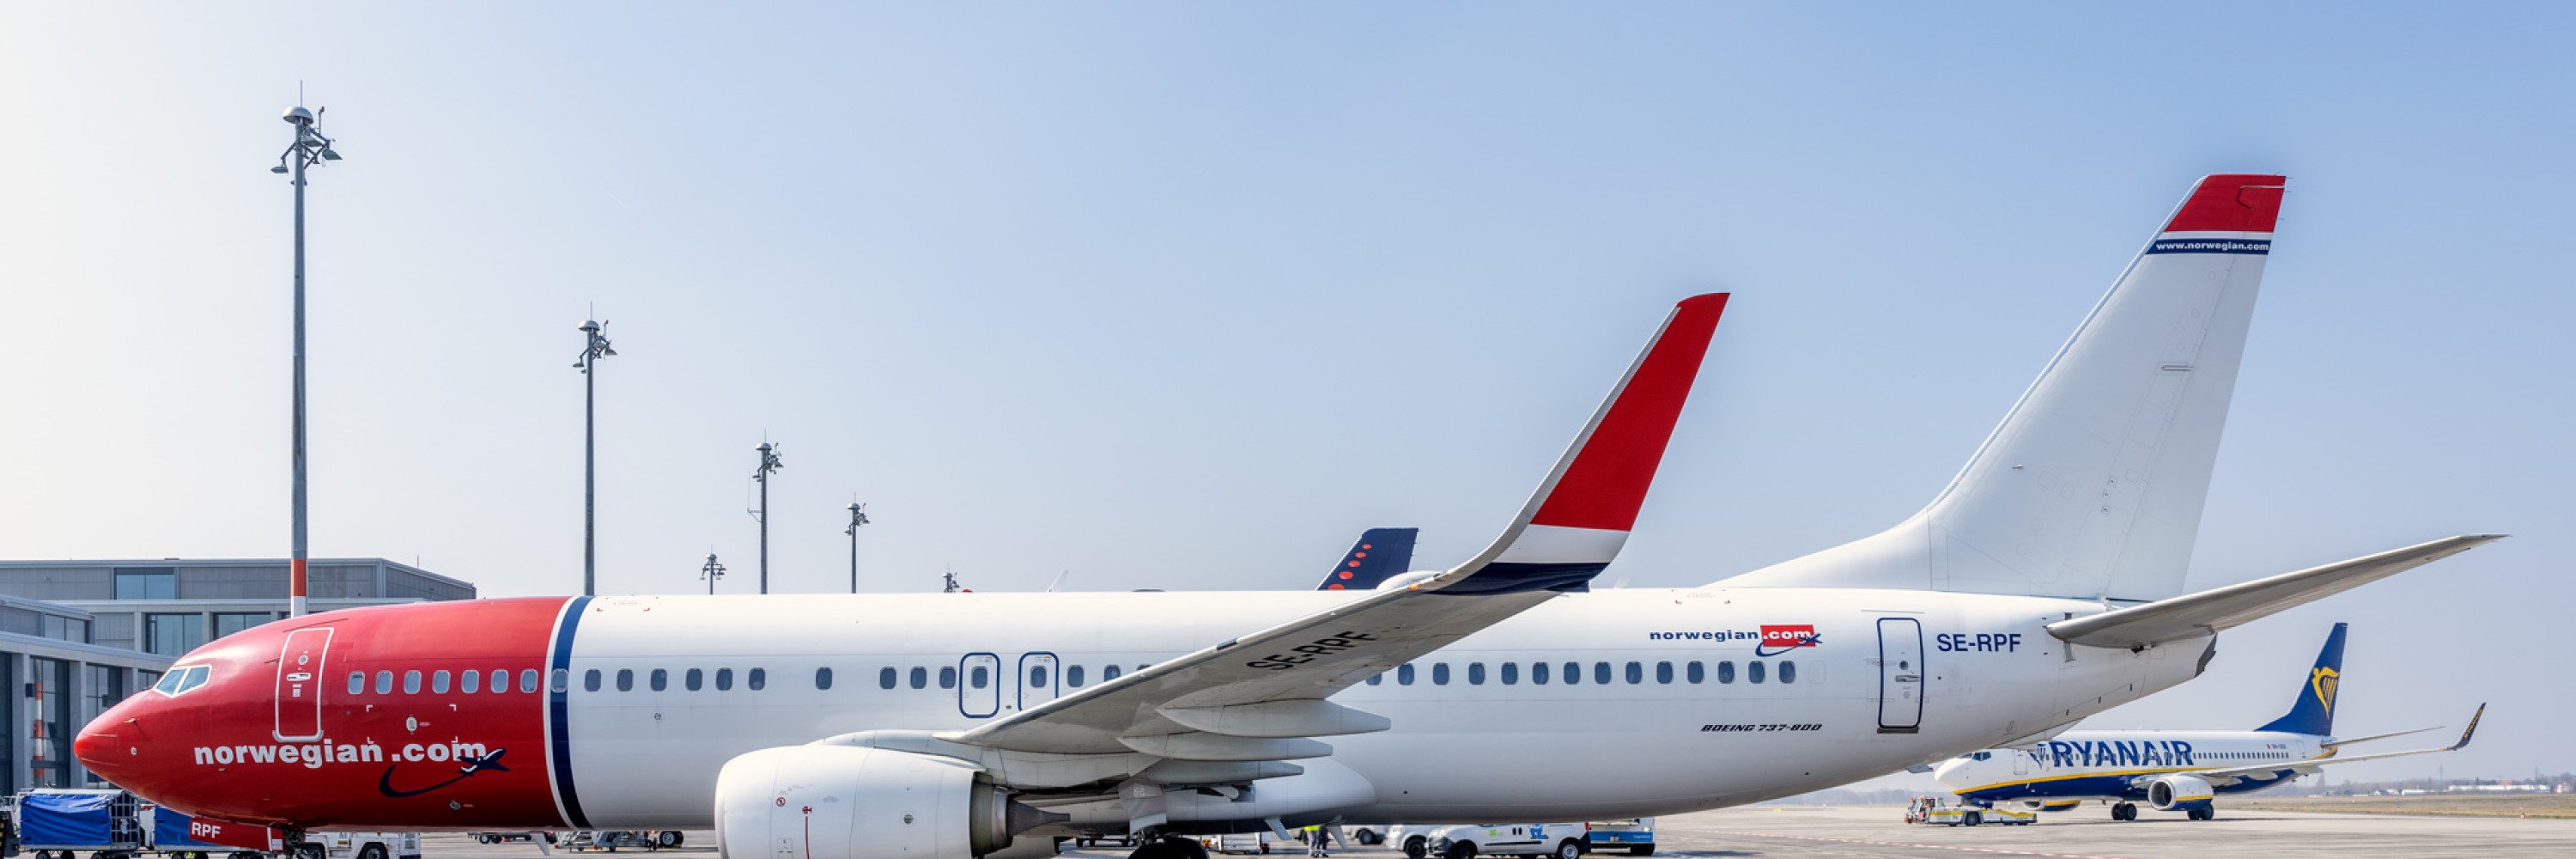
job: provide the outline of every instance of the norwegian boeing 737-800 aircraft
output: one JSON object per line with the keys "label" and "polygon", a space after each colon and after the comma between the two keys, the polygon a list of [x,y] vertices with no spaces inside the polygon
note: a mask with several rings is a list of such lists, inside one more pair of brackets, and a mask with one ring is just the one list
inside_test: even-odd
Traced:
{"label": "norwegian boeing 737-800 aircraft", "polygon": [[[2281,176],[2218,175],[2201,180],[1956,478],[1921,512],[1880,535],[1700,588],[1583,591],[1625,543],[1726,299],[1715,294],[1683,300],[1518,514],[1489,546],[1451,569],[1409,573],[1369,590],[1289,592],[530,598],[356,609],[284,621],[215,641],[177,661],[162,684],[103,713],[75,740],[78,757],[116,784],[205,820],[208,841],[241,835],[219,821],[271,826],[292,841],[307,827],[715,829],[727,859],[965,859],[1080,831],[1202,833],[1341,822],[1597,819],[1680,813],[1793,794],[2038,736],[2197,675],[2221,630],[2494,540],[2461,536],[2185,596],[2180,592],[2283,188]],[[1542,745],[1587,764],[1533,775],[1495,749]],[[1186,856],[1186,841],[1147,839],[1137,859]]]}

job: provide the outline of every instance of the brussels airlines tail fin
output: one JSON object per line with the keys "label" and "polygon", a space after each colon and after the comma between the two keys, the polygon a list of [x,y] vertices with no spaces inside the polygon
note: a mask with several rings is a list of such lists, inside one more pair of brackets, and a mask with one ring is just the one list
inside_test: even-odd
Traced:
{"label": "brussels airlines tail fin", "polygon": [[2338,622],[2332,629],[2314,665],[2301,685],[2293,706],[2285,715],[2260,727],[2257,731],[2276,731],[2321,736],[2332,736],[2333,710],[2338,688],[2348,624]]}
{"label": "brussels airlines tail fin", "polygon": [[1885,533],[1726,581],[1724,586],[1867,587],[2143,601],[2181,593],[2284,189],[2282,176],[2225,174],[2204,177],[2191,190],[1953,480],[1926,508]]}
{"label": "brussels airlines tail fin", "polygon": [[1319,585],[1320,590],[1367,590],[1375,588],[1387,578],[1408,571],[1419,528],[1373,528],[1366,531]]}

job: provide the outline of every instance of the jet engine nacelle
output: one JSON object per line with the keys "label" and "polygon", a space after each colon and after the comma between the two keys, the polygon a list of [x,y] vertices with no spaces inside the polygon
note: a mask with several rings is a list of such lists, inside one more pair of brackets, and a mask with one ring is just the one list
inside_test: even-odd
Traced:
{"label": "jet engine nacelle", "polygon": [[2176,774],[2157,777],[2148,783],[2148,798],[2151,806],[2158,811],[2192,811],[2211,807],[2214,790],[2210,783],[2196,776]]}
{"label": "jet engine nacelle", "polygon": [[961,760],[892,750],[845,746],[795,746],[758,750],[732,759],[720,770],[715,791],[716,838],[723,859],[968,859],[1008,848],[1015,834],[1045,822],[1051,815],[1012,801],[1000,788],[979,779],[979,768]]}

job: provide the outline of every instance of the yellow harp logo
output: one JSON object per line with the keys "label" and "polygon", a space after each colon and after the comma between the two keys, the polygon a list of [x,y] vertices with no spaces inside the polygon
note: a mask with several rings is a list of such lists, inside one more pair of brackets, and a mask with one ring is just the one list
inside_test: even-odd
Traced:
{"label": "yellow harp logo", "polygon": [[2311,685],[2319,701],[2324,707],[2327,714],[2331,715],[2339,680],[2339,674],[2333,668],[2319,667],[2312,670]]}

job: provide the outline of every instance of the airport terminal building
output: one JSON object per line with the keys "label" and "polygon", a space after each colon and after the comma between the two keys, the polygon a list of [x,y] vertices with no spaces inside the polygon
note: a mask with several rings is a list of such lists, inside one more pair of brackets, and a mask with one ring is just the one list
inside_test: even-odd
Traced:
{"label": "airport terminal building", "polygon": [[[163,559],[150,561],[0,561],[0,689],[12,690],[0,696],[0,740],[0,795],[32,787],[71,787],[100,785],[70,754],[73,735],[89,720],[132,693],[149,688],[178,656],[220,637],[287,616],[289,567],[283,559]],[[311,612],[355,607],[476,598],[474,585],[391,560],[367,559],[315,559],[308,564]]]}

